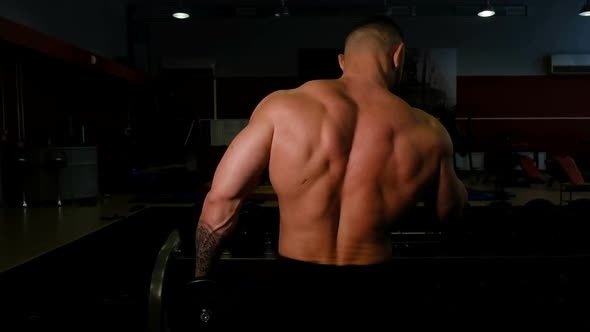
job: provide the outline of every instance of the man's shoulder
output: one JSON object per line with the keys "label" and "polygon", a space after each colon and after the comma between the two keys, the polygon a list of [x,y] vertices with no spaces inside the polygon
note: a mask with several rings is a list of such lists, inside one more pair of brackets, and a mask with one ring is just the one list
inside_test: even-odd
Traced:
{"label": "man's shoulder", "polygon": [[327,81],[316,80],[306,82],[296,87],[285,89],[276,90],[270,93],[260,101],[259,108],[263,108],[271,110],[275,112],[277,111],[289,109],[300,109],[302,103],[307,103],[318,102],[317,97],[321,92],[321,88],[330,89],[330,83]]}
{"label": "man's shoulder", "polygon": [[285,98],[296,96],[300,96],[314,92],[319,88],[332,89],[336,88],[338,84],[338,80],[310,80],[302,83],[296,86],[289,88],[276,90],[267,95],[265,99],[270,98],[276,99]]}
{"label": "man's shoulder", "polygon": [[438,119],[432,115],[418,108],[413,108],[413,110],[421,119],[421,128],[429,133],[432,138],[434,143],[440,148],[444,150],[451,148],[452,142],[451,144],[450,136],[446,129]]}
{"label": "man's shoulder", "polygon": [[275,120],[282,117],[280,115],[284,115],[284,112],[289,112],[295,109],[301,109],[301,103],[303,102],[304,96],[298,86],[297,88],[276,90],[265,96],[259,103],[253,112],[253,116],[262,117]]}
{"label": "man's shoulder", "polygon": [[257,107],[257,111],[271,111],[277,109],[277,107],[284,105],[287,102],[291,101],[296,94],[296,89],[279,89],[281,90],[276,90],[266,95],[259,103]]}
{"label": "man's shoulder", "polygon": [[442,124],[437,118],[425,111],[418,108],[413,107],[412,109],[419,117],[422,121],[421,122],[424,126],[433,131],[433,133],[439,134],[443,134],[446,130]]}
{"label": "man's shoulder", "polygon": [[315,96],[313,95],[324,95],[341,90],[342,88],[342,82],[337,79],[318,79],[316,80],[310,80],[303,83],[294,90],[304,94]]}

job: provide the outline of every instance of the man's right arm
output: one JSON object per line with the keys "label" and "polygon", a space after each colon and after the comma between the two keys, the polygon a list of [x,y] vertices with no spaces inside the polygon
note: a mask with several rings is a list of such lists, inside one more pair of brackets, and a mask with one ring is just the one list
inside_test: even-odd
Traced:
{"label": "man's right arm", "polygon": [[449,135],[443,127],[441,132],[442,136],[441,157],[439,170],[438,183],[436,189],[435,209],[438,219],[444,221],[456,218],[461,216],[466,202],[467,202],[468,194],[465,186],[456,174],[454,167],[453,156],[453,146]]}

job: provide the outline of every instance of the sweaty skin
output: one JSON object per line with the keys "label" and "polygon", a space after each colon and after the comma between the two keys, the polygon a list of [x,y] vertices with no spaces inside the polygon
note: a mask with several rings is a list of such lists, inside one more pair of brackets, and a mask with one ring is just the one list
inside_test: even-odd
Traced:
{"label": "sweaty skin", "polygon": [[341,265],[361,265],[383,262],[392,256],[390,227],[421,200],[434,208],[438,217],[444,220],[460,214],[466,198],[466,190],[455,174],[452,161],[452,143],[445,129],[435,118],[420,110],[413,108],[386,89],[342,77],[338,79],[311,81],[295,89],[274,92],[262,100],[254,112],[248,125],[232,142],[219,165],[204,204],[197,232],[199,238],[207,241],[198,248],[197,277],[206,276],[224,237],[234,228],[241,205],[258,183],[260,175],[268,165],[271,183],[278,197],[280,213],[279,255],[313,263]]}

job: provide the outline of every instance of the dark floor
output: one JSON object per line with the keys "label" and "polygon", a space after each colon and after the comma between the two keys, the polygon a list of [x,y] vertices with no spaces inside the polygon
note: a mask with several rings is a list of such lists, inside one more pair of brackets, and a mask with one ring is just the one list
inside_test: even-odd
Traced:
{"label": "dark floor", "polygon": [[[335,280],[322,286],[306,284],[298,274],[286,288],[279,288],[279,293],[287,290],[288,297],[282,298],[272,283],[276,262],[270,259],[246,260],[240,257],[223,261],[219,282],[229,298],[221,306],[205,296],[187,306],[180,299],[180,308],[171,307],[177,313],[188,307],[190,311],[187,318],[171,322],[172,326],[179,331],[190,326],[201,306],[219,307],[225,322],[246,324],[243,315],[255,320],[249,322],[259,328],[269,319],[263,312],[272,312],[282,306],[288,307],[295,317],[294,322],[281,325],[286,328],[305,321],[319,311],[326,314],[334,307],[344,306],[337,319],[325,323],[329,325],[341,319],[347,324],[363,324],[366,313],[362,309],[374,302],[384,300],[387,307],[383,316],[392,328],[401,325],[412,330],[418,328],[506,329],[510,327],[530,330],[536,328],[569,329],[590,327],[590,319],[586,314],[590,307],[586,300],[590,294],[590,244],[587,240],[589,211],[585,201],[580,201],[581,206],[550,206],[544,201],[534,201],[524,206],[513,207],[505,203],[497,202],[487,206],[467,208],[464,218],[444,225],[433,223],[424,210],[419,209],[404,223],[399,224],[392,236],[394,244],[393,260],[388,268],[392,287],[359,296],[351,296],[371,283],[379,284],[377,280]],[[183,257],[170,267],[173,288],[184,284],[195,262],[189,257]],[[325,303],[327,294],[339,295],[338,301]],[[181,299],[186,290],[182,288],[175,288]],[[238,241],[245,247],[248,240],[246,236]],[[261,253],[258,246],[249,249]],[[296,297],[300,303],[291,303]],[[325,293],[331,288],[337,291]]]}
{"label": "dark floor", "polygon": [[60,331],[146,331],[147,319],[147,301],[152,269],[160,247],[172,228],[181,228],[182,221],[190,222],[195,209],[181,208],[165,209],[151,208],[113,226],[95,233],[0,275],[0,323],[11,328],[0,328],[3,331],[45,331],[54,329]]}
{"label": "dark floor", "polygon": [[[392,327],[405,322],[412,326],[461,326],[478,330],[484,327],[504,328],[508,326],[526,328],[548,327],[557,329],[590,327],[590,320],[585,313],[590,309],[590,243],[587,239],[589,210],[585,207],[565,206],[546,206],[542,203],[515,207],[503,203],[468,208],[463,219],[446,224],[433,223],[426,212],[419,209],[396,227],[391,239],[394,244],[391,289],[362,299],[366,304],[383,298],[396,310],[389,312]],[[0,276],[0,320],[3,325],[2,331],[43,331],[53,328],[60,331],[148,331],[148,301],[152,269],[159,249],[172,229],[180,229],[183,243],[169,266],[164,311],[168,313],[173,330],[191,326],[186,320],[193,320],[205,298],[202,293],[196,294],[190,307],[179,300],[187,294],[181,286],[190,279],[194,264],[192,257],[194,226],[198,211],[188,208],[150,208],[109,230],[99,232]],[[223,321],[245,325],[244,316],[253,324],[267,321],[269,312],[279,306],[269,282],[273,279],[274,260],[256,259],[229,259],[222,262],[219,282],[226,295],[224,304],[216,304]],[[276,249],[277,208],[262,208],[252,205],[243,210],[240,228],[228,247],[234,257],[260,257],[266,247],[262,243],[267,233]],[[317,311],[323,297],[302,288],[303,304],[291,304],[290,310],[303,321]],[[363,311],[352,310],[359,300],[354,300],[347,309],[347,323]],[[359,286],[353,282],[343,285],[335,281],[334,285],[350,291]],[[353,298],[345,298],[338,303],[345,304]]]}

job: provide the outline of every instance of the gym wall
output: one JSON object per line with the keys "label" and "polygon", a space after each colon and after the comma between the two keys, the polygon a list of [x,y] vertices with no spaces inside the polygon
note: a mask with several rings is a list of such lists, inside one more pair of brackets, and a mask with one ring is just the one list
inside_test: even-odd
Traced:
{"label": "gym wall", "polygon": [[[582,90],[590,84],[590,77],[549,77],[547,57],[556,53],[589,53],[590,20],[578,16],[579,2],[566,2],[555,0],[542,0],[528,3],[528,17],[496,17],[485,20],[478,17],[419,17],[398,19],[407,38],[408,47],[457,49],[457,117],[489,118],[499,117],[505,120],[478,120],[471,122],[472,148],[481,152],[496,135],[509,134],[527,150],[554,152],[579,152],[588,150],[588,144],[583,142],[584,130],[590,120],[571,119],[582,116],[587,109]],[[200,18],[188,22],[163,21],[153,22],[151,26],[151,56],[156,59],[172,56],[193,56],[197,58],[215,59],[223,104],[219,105],[221,117],[248,118],[256,101],[270,91],[291,86],[301,81],[299,62],[302,49],[333,50],[341,47],[347,30],[355,20],[354,18],[300,18],[294,16],[287,18],[213,20]],[[320,67],[333,67],[337,60],[323,57]],[[466,130],[466,121],[458,119],[459,129]],[[545,116],[548,120],[529,119]],[[554,120],[563,117],[570,119]]]}
{"label": "gym wall", "polygon": [[476,139],[470,144],[478,151],[485,151],[488,138],[508,133],[512,138],[513,143],[520,144],[525,151],[544,151],[550,154],[575,154],[590,150],[590,137],[587,132],[590,122],[587,92],[590,87],[590,77],[518,76],[460,76],[458,80],[458,93],[457,124],[464,132],[471,131]]}
{"label": "gym wall", "polygon": [[[133,124],[132,108],[142,110],[149,101],[146,97],[145,86],[140,88],[140,83],[122,77],[136,72],[99,56],[95,65],[90,64],[90,53],[86,51],[10,21],[0,18],[2,29],[0,45],[0,81],[2,88],[2,103],[7,133],[5,141],[0,142],[0,149],[5,150],[5,158],[14,153],[20,139],[24,144],[24,152],[31,154],[48,146],[59,147],[84,146],[97,147],[101,190],[110,191],[121,185],[122,168],[133,162],[133,137],[125,132],[125,128]],[[13,179],[3,177],[4,184]]]}
{"label": "gym wall", "polygon": [[4,18],[47,34],[68,43],[106,57],[114,58],[127,56],[126,5],[128,1],[112,0],[91,1],[61,0],[44,1],[40,0],[2,0],[0,4],[0,17]]}
{"label": "gym wall", "polygon": [[[419,17],[397,19],[405,34],[409,48],[456,48],[458,53],[458,76],[514,76],[543,75],[547,73],[546,57],[554,53],[590,53],[590,46],[587,42],[590,31],[590,21],[577,15],[580,9],[580,1],[540,0],[528,2],[528,16],[496,17],[486,20],[476,17]],[[273,18],[263,19],[227,19],[221,20],[200,18],[185,22],[170,20],[152,22],[150,40],[152,56],[156,58],[168,56],[190,56],[216,59],[218,76],[262,76],[297,76],[298,50],[303,48],[328,49],[341,47],[347,30],[355,22],[355,18],[302,18],[294,16],[282,19]]]}

